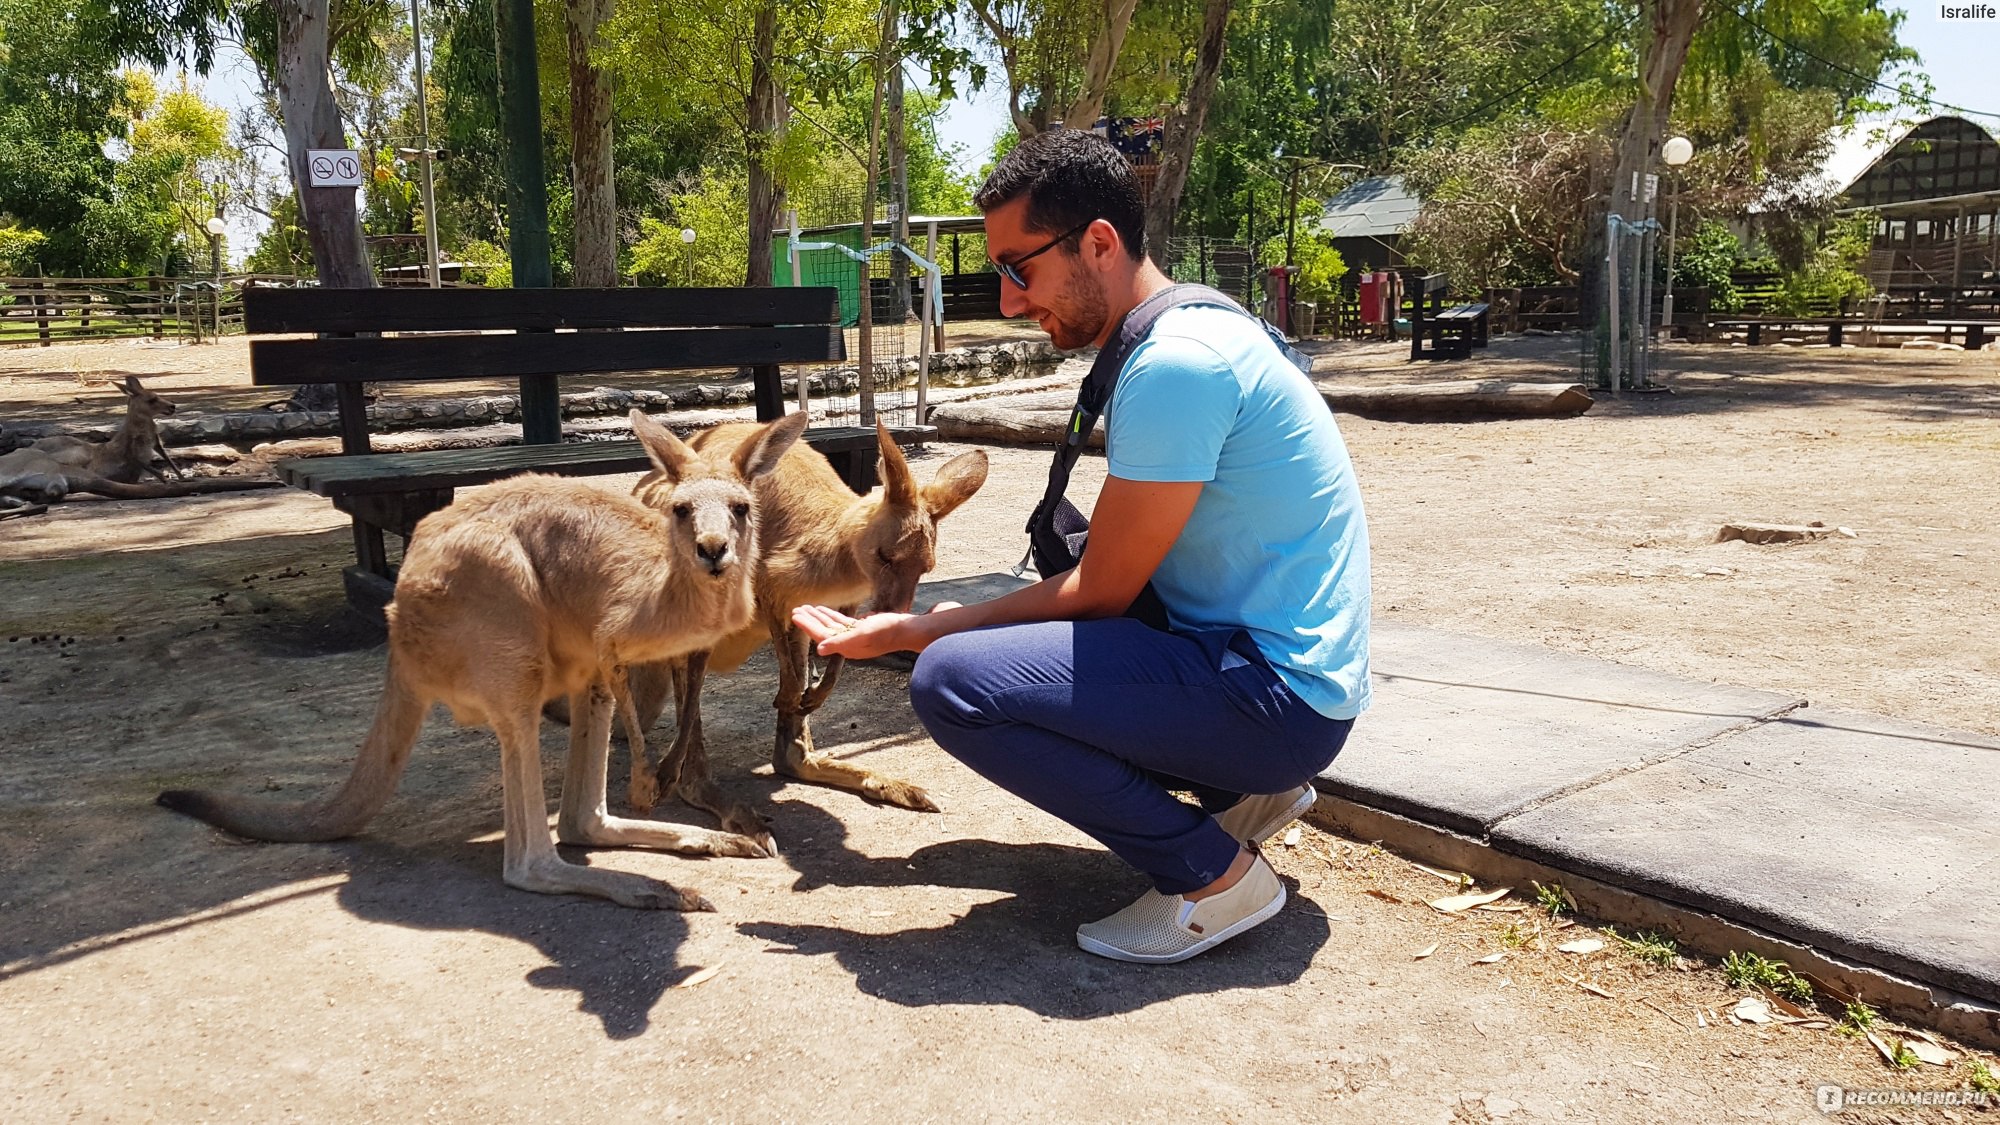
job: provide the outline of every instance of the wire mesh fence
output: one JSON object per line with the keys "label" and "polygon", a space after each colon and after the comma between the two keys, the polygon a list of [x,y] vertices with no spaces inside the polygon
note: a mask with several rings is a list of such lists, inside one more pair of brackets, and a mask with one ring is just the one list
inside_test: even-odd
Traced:
{"label": "wire mesh fence", "polygon": [[914,393],[922,329],[919,313],[921,272],[886,239],[860,252],[846,247],[797,248],[800,280],[804,285],[833,287],[838,291],[847,356],[854,378],[831,381],[816,402],[832,425],[862,425],[867,419],[868,408],[890,426],[916,424]]}

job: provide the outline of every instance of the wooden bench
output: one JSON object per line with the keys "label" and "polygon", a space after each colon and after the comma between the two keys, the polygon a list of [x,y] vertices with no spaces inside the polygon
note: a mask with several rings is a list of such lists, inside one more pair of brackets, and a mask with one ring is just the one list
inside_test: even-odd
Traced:
{"label": "wooden bench", "polygon": [[1489,303],[1464,303],[1442,308],[1446,289],[1444,276],[1433,274],[1418,279],[1415,288],[1411,317],[1411,360],[1446,360],[1467,358],[1472,347],[1487,347],[1488,341]]}
{"label": "wooden bench", "polygon": [[[281,481],[325,497],[352,517],[357,564],[343,571],[349,601],[366,612],[378,613],[394,593],[395,568],[388,557],[386,535],[407,539],[421,518],[452,503],[455,488],[484,484],[528,471],[584,476],[641,472],[651,467],[637,440],[561,444],[559,381],[565,377],[627,372],[750,367],[760,421],[785,414],[779,365],[845,359],[836,289],[826,287],[737,289],[253,289],[245,293],[246,332],[253,336],[318,332],[318,338],[251,340],[252,382],[263,387],[332,383],[337,388],[342,455],[284,460],[275,467]],[[524,444],[489,448],[372,453],[364,383],[518,378]],[[875,432],[858,426],[809,428],[804,440],[824,454],[858,494],[875,486],[878,454]],[[915,425],[893,431],[902,444],[936,439],[935,428]]]}
{"label": "wooden bench", "polygon": [[1858,323],[1851,318],[1839,317],[1809,317],[1760,316],[1712,319],[1708,323],[1709,330],[1747,329],[1746,344],[1758,347],[1763,341],[1763,333],[1766,328],[1776,331],[1794,329],[1825,332],[1827,345],[1838,348],[1843,345],[1845,327],[1851,323]]}

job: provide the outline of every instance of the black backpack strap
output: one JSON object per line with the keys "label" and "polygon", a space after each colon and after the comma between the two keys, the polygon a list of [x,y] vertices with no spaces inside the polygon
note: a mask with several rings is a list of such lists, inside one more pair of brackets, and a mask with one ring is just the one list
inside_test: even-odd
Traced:
{"label": "black backpack strap", "polygon": [[[1071,472],[1099,418],[1108,410],[1114,391],[1132,352],[1150,333],[1160,316],[1172,308],[1194,305],[1228,308],[1254,320],[1269,334],[1290,362],[1308,372],[1312,361],[1288,345],[1272,326],[1251,314],[1230,297],[1210,287],[1197,284],[1176,284],[1158,291],[1128,312],[1099,352],[1081,386],[1066,432],[1057,446],[1045,492],[1028,520],[1027,530],[1030,535],[1051,516],[1064,495]],[[1025,571],[1026,560],[1018,570]]]}

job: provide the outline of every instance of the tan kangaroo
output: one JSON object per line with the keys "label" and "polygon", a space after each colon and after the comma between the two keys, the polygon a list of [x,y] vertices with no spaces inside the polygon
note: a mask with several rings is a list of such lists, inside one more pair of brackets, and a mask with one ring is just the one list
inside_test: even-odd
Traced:
{"label": "tan kangaroo", "polygon": [[[810,682],[810,639],[789,620],[795,605],[822,604],[850,609],[866,601],[876,611],[908,611],[921,577],[936,566],[937,523],[971,497],[985,483],[989,465],[985,451],[969,451],[943,464],[930,482],[919,487],[898,445],[878,423],[881,487],[857,498],[822,455],[803,445],[792,448],[772,474],[758,481],[764,550],[756,569],[757,619],[708,650],[668,664],[637,665],[628,670],[641,729],[651,728],[671,693],[677,704],[676,740],[658,768],[658,792],[717,814],[725,828],[772,843],[763,822],[751,810],[723,799],[710,778],[700,728],[699,693],[706,671],[732,672],[767,642],[775,647],[779,672],[773,765],[780,776],[851,790],[869,798],[921,811],[939,811],[924,789],[815,752],[808,718],[830,695],[843,661],[832,657],[817,684]],[[732,422],[695,435],[693,445],[704,452],[737,448],[754,437],[754,426]]]}
{"label": "tan kangaroo", "polygon": [[95,442],[72,436],[53,436],[39,440],[29,448],[45,453],[65,468],[80,469],[104,480],[123,483],[136,482],[142,474],[151,475],[164,484],[169,478],[153,464],[156,453],[178,477],[184,476],[168,454],[160,438],[156,418],[175,414],[176,405],[144,387],[136,376],[128,375],[118,387],[127,399],[127,415],[107,442]]}
{"label": "tan kangaroo", "polygon": [[[431,704],[444,702],[459,723],[492,727],[502,750],[505,883],[532,892],[594,894],[633,908],[712,909],[699,895],[647,877],[573,865],[560,858],[554,844],[648,847],[699,854],[764,856],[755,839],[710,830],[607,816],[605,794],[610,719],[627,665],[665,660],[708,647],[752,620],[760,526],[754,480],[773,471],[805,427],[803,414],[760,427],[735,447],[698,452],[635,409],[630,422],[656,469],[632,496],[618,495],[565,477],[515,477],[423,519],[409,541],[389,616],[389,660],[384,696],[348,781],[329,798],[274,804],[187,790],[162,793],[158,802],[244,836],[277,841],[319,841],[353,834],[383,807],[396,786]],[[574,721],[554,840],[549,827],[539,747],[541,705],[566,695]]]}

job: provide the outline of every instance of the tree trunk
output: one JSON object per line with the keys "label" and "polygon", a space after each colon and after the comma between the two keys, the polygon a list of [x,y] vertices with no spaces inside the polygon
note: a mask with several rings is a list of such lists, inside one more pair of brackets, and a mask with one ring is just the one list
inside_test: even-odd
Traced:
{"label": "tree trunk", "polygon": [[1102,109],[1130,22],[1138,0],[1105,0],[1105,25],[1092,43],[1086,66],[1083,82],[1076,101],[1064,111],[1062,122],[1069,128],[1089,130],[1094,127]]}
{"label": "tree trunk", "polygon": [[1234,0],[1206,0],[1202,33],[1193,74],[1183,101],[1168,114],[1160,167],[1147,205],[1145,242],[1147,253],[1164,269],[1169,265],[1167,253],[1178,207],[1207,112],[1217,86],[1226,42],[1226,29]]}
{"label": "tree trunk", "polygon": [[772,69],[776,47],[777,0],[763,0],[756,13],[753,30],[751,83],[747,107],[749,130],[748,222],[749,230],[748,263],[745,285],[755,287],[770,287],[773,282],[772,238],[783,203],[783,193],[771,166],[775,150],[781,142],[785,126],[785,102]]}
{"label": "tree trunk", "polygon": [[1610,182],[1588,233],[1579,292],[1580,325],[1596,325],[1600,302],[1598,290],[1603,282],[1607,214],[1614,213],[1635,221],[1643,216],[1645,175],[1655,171],[1677,81],[1703,14],[1704,0],[1651,0],[1647,7],[1648,32],[1639,63],[1639,88],[1635,106],[1625,121],[1616,150]]}
{"label": "tree trunk", "polygon": [[[309,186],[308,149],[346,149],[346,138],[333,93],[330,74],[329,0],[273,0],[278,29],[277,83],[287,149],[287,161],[299,203],[300,223],[307,235],[319,284],[329,288],[373,288],[376,284],[363,238],[354,187],[316,188]],[[334,410],[337,390],[330,384],[301,386],[291,397],[292,407],[303,410]]]}
{"label": "tree trunk", "polygon": [[590,50],[599,43],[598,27],[612,16],[613,0],[568,0],[565,5],[572,134],[572,172],[575,232],[574,255],[574,285],[581,287],[611,287],[617,285],[616,207],[613,177],[611,76],[591,62]]}

